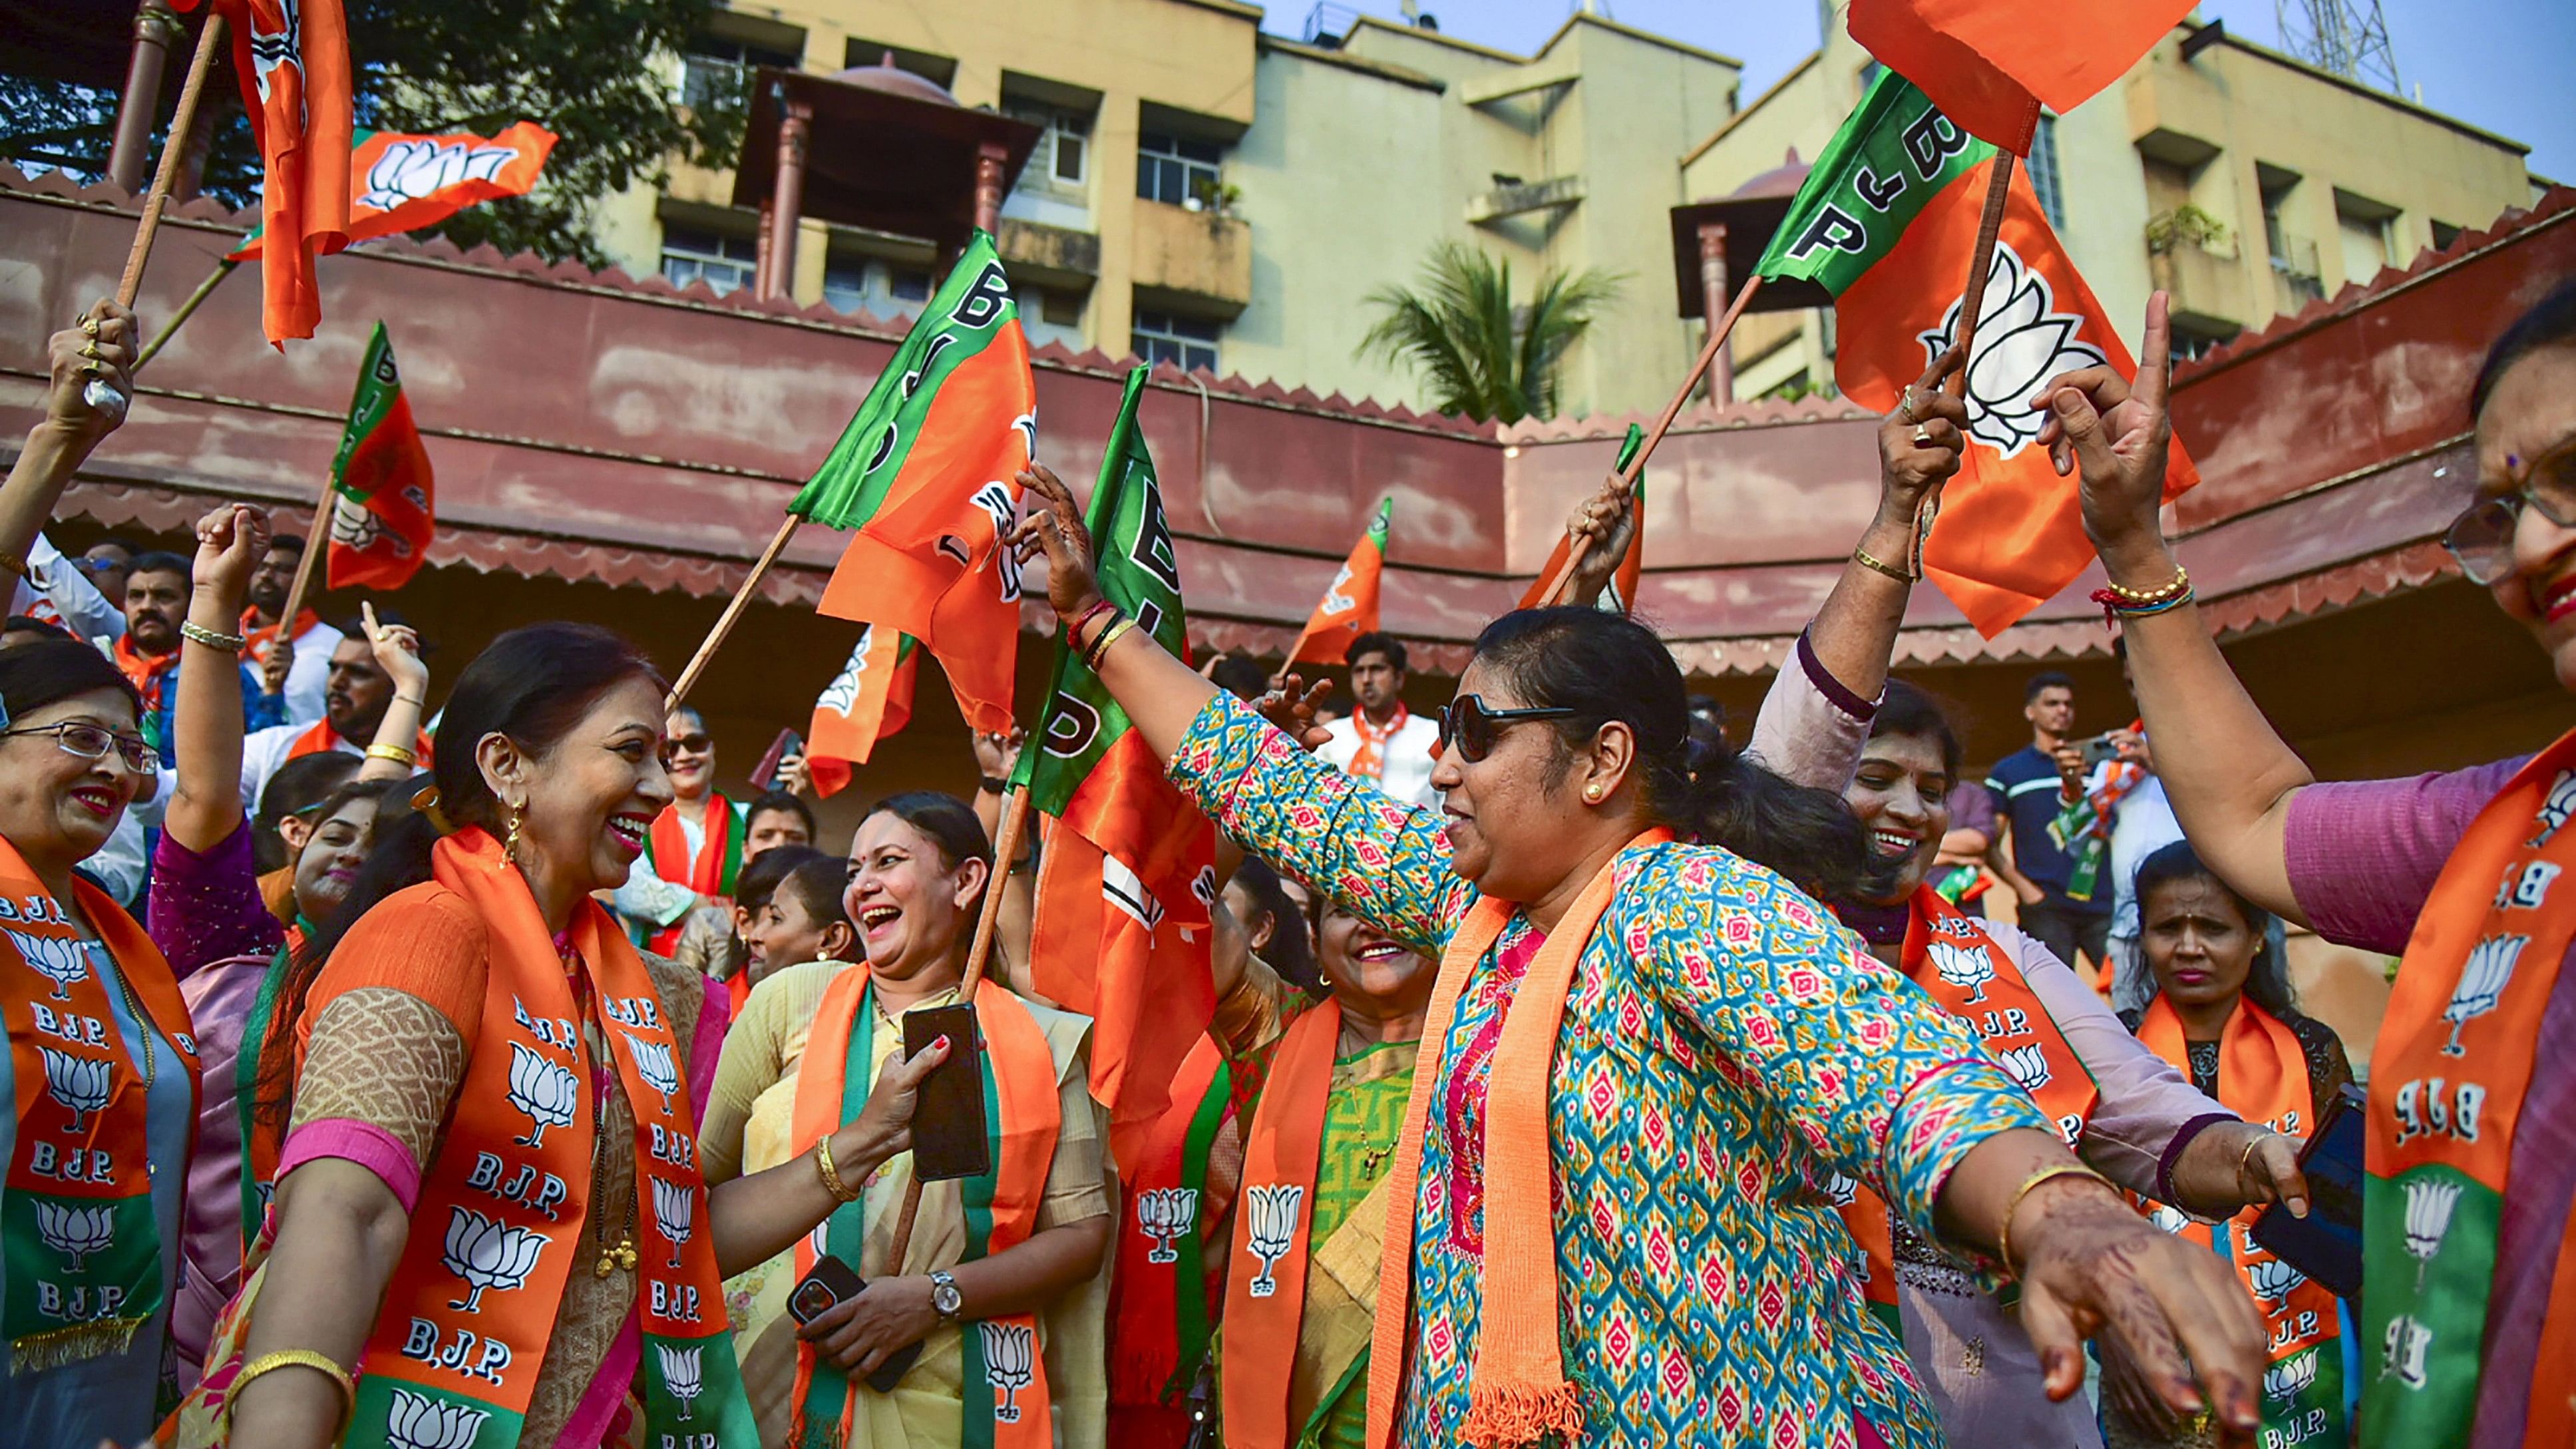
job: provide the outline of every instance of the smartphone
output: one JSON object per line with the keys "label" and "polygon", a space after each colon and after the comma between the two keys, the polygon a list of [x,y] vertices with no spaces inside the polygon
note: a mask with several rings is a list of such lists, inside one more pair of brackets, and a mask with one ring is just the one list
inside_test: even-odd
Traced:
{"label": "smartphone", "polygon": [[[791,1315],[800,1325],[809,1324],[837,1303],[863,1293],[866,1283],[848,1263],[829,1253],[819,1259],[814,1269],[796,1284],[787,1303]],[[891,1355],[863,1381],[877,1393],[890,1393],[921,1355],[922,1345],[916,1342]]]}
{"label": "smartphone", "polygon": [[760,790],[767,791],[777,788],[777,776],[783,761],[793,755],[802,755],[804,747],[802,739],[794,729],[786,728],[781,730],[749,776],[751,783]]}
{"label": "smartphone", "polygon": [[910,1058],[944,1035],[951,1039],[950,1057],[924,1079],[919,1092],[912,1127],[915,1178],[926,1182],[980,1176],[992,1170],[980,1057],[981,1045],[971,1004],[909,1010],[903,1019],[905,1057]]}
{"label": "smartphone", "polygon": [[2359,1089],[2347,1083],[2328,1107],[2323,1123],[2301,1150],[2300,1165],[2310,1191],[2310,1214],[2301,1220],[2276,1203],[2259,1214],[2250,1232],[2252,1240],[2341,1297],[2358,1299],[2362,1284],[2362,1214],[2365,1157],[2366,1099]]}
{"label": "smartphone", "polygon": [[2083,740],[2079,746],[2082,763],[2087,770],[2104,762],[2116,760],[2119,756],[2117,744],[2106,734]]}

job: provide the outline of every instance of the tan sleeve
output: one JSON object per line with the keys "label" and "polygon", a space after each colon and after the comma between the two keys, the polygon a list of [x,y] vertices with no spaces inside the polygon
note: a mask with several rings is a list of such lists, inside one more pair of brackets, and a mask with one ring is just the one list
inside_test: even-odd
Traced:
{"label": "tan sleeve", "polygon": [[1296,1013],[1294,999],[1304,994],[1276,973],[1257,953],[1248,954],[1244,970],[1235,986],[1217,1003],[1210,1030],[1232,1060],[1251,1059],[1276,1040]]}
{"label": "tan sleeve", "polygon": [[775,977],[752,990],[739,1017],[730,1026],[723,1043],[700,1136],[700,1160],[704,1180],[711,1186],[741,1176],[746,1128],[758,1097],[781,1079],[784,1070],[783,1041],[788,994]]}
{"label": "tan sleeve", "polygon": [[295,1094],[290,1130],[315,1121],[350,1120],[381,1128],[403,1146],[420,1166],[432,1162],[452,1104],[460,1089],[469,1054],[465,1039],[441,1009],[410,993],[385,986],[359,986],[337,994],[315,1015]]}
{"label": "tan sleeve", "polygon": [[1087,1033],[1083,1045],[1073,1052],[1058,1076],[1061,1125],[1036,1223],[1037,1232],[1081,1222],[1111,1213],[1104,1114],[1089,1093]]}

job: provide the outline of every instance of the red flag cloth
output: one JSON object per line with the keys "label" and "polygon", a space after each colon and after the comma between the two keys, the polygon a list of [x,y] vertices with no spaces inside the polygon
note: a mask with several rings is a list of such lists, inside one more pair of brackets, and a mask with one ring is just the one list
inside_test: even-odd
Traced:
{"label": "red flag cloth", "polygon": [[893,630],[871,625],[864,629],[844,667],[819,696],[810,721],[807,745],[808,770],[817,794],[827,799],[847,786],[854,774],[853,765],[867,761],[876,745],[907,726],[913,706],[920,652],[913,640]]}
{"label": "red flag cloth", "polygon": [[[314,259],[346,247],[350,224],[350,160],[353,138],[352,74],[342,0],[212,0],[232,29],[240,93],[263,158],[262,233],[271,254],[263,258],[263,332],[272,343],[312,336],[322,314]],[[194,9],[199,0],[177,0],[181,9]]]}
{"label": "red flag cloth", "polygon": [[1849,33],[1882,63],[1916,84],[1946,116],[1981,138],[2025,157],[2032,146],[2041,104],[2060,114],[2070,111],[2117,79],[2193,8],[2189,0],[1981,0],[1851,0]]}
{"label": "red flag cloth", "polygon": [[334,465],[326,577],[327,587],[399,588],[420,569],[434,532],[434,487],[430,463],[403,390],[385,326],[379,321],[366,351],[346,428]]}
{"label": "red flag cloth", "polygon": [[[346,238],[352,243],[429,227],[462,210],[488,200],[524,195],[533,188],[558,137],[532,122],[521,121],[487,139],[465,132],[424,135],[359,131],[350,159],[352,197]],[[264,256],[265,230],[252,234],[225,259],[238,262]]]}
{"label": "red flag cloth", "polygon": [[1288,664],[1307,663],[1336,664],[1344,662],[1350,644],[1361,635],[1379,630],[1382,566],[1391,518],[1392,496],[1383,499],[1369,529],[1357,543],[1318,604],[1288,657]]}

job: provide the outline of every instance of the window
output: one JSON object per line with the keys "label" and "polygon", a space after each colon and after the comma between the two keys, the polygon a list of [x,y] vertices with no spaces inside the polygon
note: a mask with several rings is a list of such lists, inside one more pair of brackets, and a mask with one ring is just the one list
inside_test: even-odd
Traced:
{"label": "window", "polygon": [[822,300],[843,313],[866,311],[882,316],[905,317],[916,314],[931,297],[936,281],[926,269],[856,255],[833,256],[826,263]]}
{"label": "window", "polygon": [[1202,187],[1212,190],[1217,184],[1223,149],[1215,143],[1148,131],[1139,136],[1138,197],[1179,205],[1199,195]]}
{"label": "window", "polygon": [[1176,314],[1138,309],[1133,318],[1132,351],[1148,363],[1171,362],[1186,371],[1205,370],[1214,373],[1217,366],[1217,346],[1222,326],[1216,322]]}
{"label": "window", "polygon": [[864,310],[867,298],[867,263],[861,259],[834,257],[827,259],[823,282],[822,299],[825,304],[842,313],[855,313]]}
{"label": "window", "polygon": [[1046,289],[1040,293],[1039,315],[1041,321],[1050,326],[1079,328],[1084,301],[1080,294]]}
{"label": "window", "polygon": [[1093,118],[1088,114],[1050,106],[1027,103],[1014,103],[1006,106],[1007,115],[1045,128],[1019,177],[1017,189],[1080,193],[1087,179],[1088,140]]}
{"label": "window", "polygon": [[2062,232],[2066,225],[2055,135],[2057,117],[2043,112],[2039,118],[2034,140],[2027,162],[2031,184],[2042,209],[2052,226]]}
{"label": "window", "polygon": [[755,238],[723,235],[711,231],[665,225],[661,257],[662,275],[674,285],[682,287],[703,279],[719,296],[752,284],[757,256],[757,244]]}
{"label": "window", "polygon": [[915,303],[926,303],[931,297],[934,283],[930,273],[922,269],[888,265],[887,294],[897,300]]}
{"label": "window", "polygon": [[2197,360],[2232,338],[2198,330],[2188,325],[2177,323],[2170,328],[2170,362],[2178,364]]}
{"label": "window", "polygon": [[2462,235],[2463,228],[2437,220],[2432,220],[2430,224],[2435,250],[2446,250]]}
{"label": "window", "polygon": [[762,66],[795,71],[802,66],[801,54],[719,36],[702,35],[693,40],[683,58],[682,103],[696,110],[739,100],[743,95],[751,69]]}

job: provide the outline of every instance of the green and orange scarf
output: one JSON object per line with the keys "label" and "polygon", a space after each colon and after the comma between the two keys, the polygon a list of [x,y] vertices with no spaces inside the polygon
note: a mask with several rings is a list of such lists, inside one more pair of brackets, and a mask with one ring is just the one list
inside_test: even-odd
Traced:
{"label": "green and orange scarf", "polygon": [[[744,820],[724,794],[711,790],[702,807],[702,842],[694,857],[689,851],[677,801],[666,807],[651,824],[647,840],[647,859],[660,879],[685,886],[703,897],[730,898],[743,862],[747,836]],[[685,912],[679,920],[651,934],[648,948],[666,957],[671,954],[687,924]]]}
{"label": "green and orange scarf", "polygon": [[[0,1014],[7,1022],[17,1118],[4,1187],[0,1185],[0,1248],[6,1248],[6,1294],[0,1298],[0,1336],[7,1338],[9,1373],[42,1371],[122,1351],[165,1302],[149,1148],[149,1083],[132,1063],[161,1049],[147,1038],[131,1056],[114,1012],[110,985],[95,968],[81,932],[11,844],[0,837]],[[140,927],[101,890],[75,877],[74,901],[113,955],[141,1027],[177,1047],[177,1060],[161,1055],[160,1068],[187,1073],[193,1121],[198,1071],[190,1018],[169,966]]]}
{"label": "green and orange scarf", "polygon": [[[992,1172],[962,1180],[967,1261],[993,1256],[1025,1242],[1033,1233],[1062,1123],[1056,1070],[1043,1030],[1021,999],[987,979],[974,994]],[[960,1449],[1047,1449],[1053,1442],[1052,1406],[1036,1318],[1021,1314],[961,1324],[963,1401]],[[872,1037],[878,1012],[870,998],[870,971],[860,963],[834,977],[817,1009],[799,1067],[792,1109],[792,1136],[805,1150],[862,1111],[875,1083]],[[811,1342],[799,1341],[794,1385],[795,1425],[788,1442],[796,1446],[848,1444],[854,1430],[858,1398],[849,1378],[836,1368],[820,1368]],[[820,1259],[817,1244],[859,1272],[867,1233],[863,1198],[839,1206],[820,1228],[797,1239],[794,1270],[801,1281]],[[901,1273],[901,1264],[880,1267],[883,1274]],[[847,1043],[837,1054],[827,1044]]]}
{"label": "green and orange scarf", "polygon": [[[2478,814],[2439,875],[2404,954],[2375,1048],[2370,1076],[2364,1247],[2362,1439],[2364,1443],[2446,1449],[2469,1441],[2498,1265],[2498,1232],[2514,1138],[2536,1063],[2540,1026],[2576,926],[2576,909],[2556,883],[2576,857],[2576,731],[2536,755]],[[2576,1218],[2570,1218],[2560,1245],[2535,1364],[2524,1442],[2576,1443],[2576,1416],[2564,1370],[2576,1361]]]}
{"label": "green and orange scarf", "polygon": [[1210,1152],[1231,1105],[1232,1073],[1215,1039],[1202,1034],[1171,1083],[1169,1107],[1145,1128],[1138,1162],[1122,1165],[1126,1200],[1118,1232],[1110,1314],[1109,1399],[1116,1405],[1167,1405],[1180,1401],[1207,1355],[1213,1330],[1204,1251],[1211,1213],[1206,1190]]}

